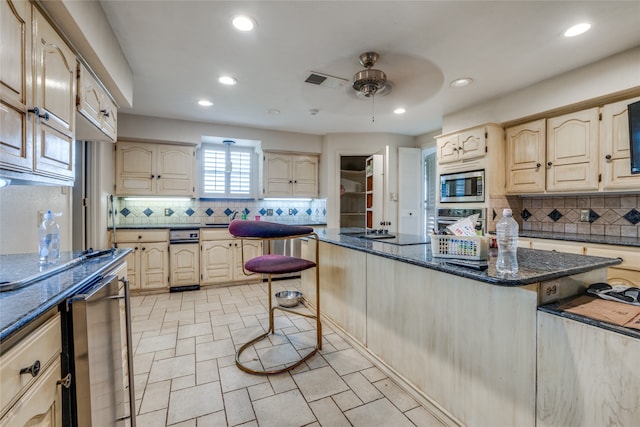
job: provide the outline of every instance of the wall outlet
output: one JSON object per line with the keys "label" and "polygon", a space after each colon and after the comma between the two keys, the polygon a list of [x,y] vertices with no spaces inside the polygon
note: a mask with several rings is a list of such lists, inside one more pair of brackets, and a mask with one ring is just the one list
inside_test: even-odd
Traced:
{"label": "wall outlet", "polygon": [[266,216],[273,216],[273,209],[267,209],[266,212]]}
{"label": "wall outlet", "polygon": [[580,211],[580,221],[583,222],[588,222],[589,220],[589,218],[590,210],[588,210],[584,209]]}
{"label": "wall outlet", "polygon": [[290,208],[288,210],[288,215],[293,215],[293,210],[294,209]]}
{"label": "wall outlet", "polygon": [[168,217],[171,216],[171,209],[169,208],[165,208],[164,211],[164,216]]}

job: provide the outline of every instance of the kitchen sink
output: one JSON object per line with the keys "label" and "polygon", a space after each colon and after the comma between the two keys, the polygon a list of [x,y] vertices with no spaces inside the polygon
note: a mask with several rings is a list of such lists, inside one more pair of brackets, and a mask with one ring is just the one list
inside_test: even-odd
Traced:
{"label": "kitchen sink", "polygon": [[339,234],[360,238],[372,240],[393,239],[397,237],[394,234],[384,233],[378,233],[356,232],[341,232]]}

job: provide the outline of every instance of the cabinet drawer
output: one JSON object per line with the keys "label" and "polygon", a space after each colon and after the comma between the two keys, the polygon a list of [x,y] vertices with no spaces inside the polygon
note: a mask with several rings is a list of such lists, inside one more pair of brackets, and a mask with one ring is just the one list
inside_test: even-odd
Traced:
{"label": "cabinet drawer", "polygon": [[640,248],[631,247],[613,246],[604,247],[600,246],[589,246],[587,249],[587,255],[614,258],[622,258],[622,263],[615,266],[615,268],[640,271]]}
{"label": "cabinet drawer", "polygon": [[[61,356],[61,333],[60,314],[55,316],[29,335],[0,357],[0,376],[2,383],[0,390],[0,406],[2,413],[30,386],[38,379],[49,365]],[[40,374],[34,378],[30,373],[20,374],[21,369],[31,366],[36,360],[40,362]]]}
{"label": "cabinet drawer", "polygon": [[118,242],[163,242],[169,240],[169,233],[168,229],[160,229],[156,230],[118,230],[116,235]]}
{"label": "cabinet drawer", "polygon": [[201,229],[200,236],[200,241],[217,240],[224,240],[231,239],[234,237],[229,233],[228,229],[222,228],[217,228],[215,229]]}

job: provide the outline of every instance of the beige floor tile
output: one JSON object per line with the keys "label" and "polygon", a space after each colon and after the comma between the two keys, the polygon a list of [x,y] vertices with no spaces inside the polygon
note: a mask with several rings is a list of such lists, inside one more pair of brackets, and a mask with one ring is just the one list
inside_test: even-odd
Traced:
{"label": "beige floor tile", "polygon": [[194,387],[196,384],[196,374],[192,375],[188,375],[181,377],[171,379],[171,391],[175,391],[187,388]]}
{"label": "beige floor tile", "polygon": [[260,399],[271,396],[275,394],[272,387],[270,383],[264,383],[262,384],[258,384],[247,388],[251,401]]}
{"label": "beige floor tile", "polygon": [[324,367],[293,375],[293,379],[308,402],[318,400],[348,390],[347,384],[338,376],[334,370],[329,367]]}
{"label": "beige floor tile", "polygon": [[166,425],[167,411],[166,409],[161,410],[150,413],[139,415],[136,418],[136,427],[158,427]]}
{"label": "beige floor tile", "polygon": [[222,386],[222,391],[225,393],[258,384],[264,383],[268,381],[267,377],[263,376],[253,375],[248,374],[240,370],[234,365],[218,369]]}
{"label": "beige floor tile", "polygon": [[235,354],[235,350],[233,343],[230,339],[222,339],[224,340],[213,341],[201,344],[196,344],[196,359],[198,362],[217,358],[226,356],[230,356]]}
{"label": "beige floor tile", "polygon": [[212,328],[210,323],[207,319],[207,323],[196,323],[189,325],[180,325],[178,328],[178,339],[183,339],[185,338],[212,334]]}
{"label": "beige floor tile", "polygon": [[213,336],[214,340],[219,340],[224,339],[231,338],[231,334],[227,326],[225,325],[223,326],[217,326],[213,327]]}
{"label": "beige floor tile", "polygon": [[271,369],[277,366],[291,364],[301,359],[299,354],[292,345],[287,343],[282,345],[258,349],[257,353],[262,364],[267,369]]}
{"label": "beige floor tile", "polygon": [[419,406],[419,407],[412,409],[404,413],[417,427],[442,427],[446,425],[429,412],[423,407]]}
{"label": "beige floor tile", "polygon": [[198,385],[206,383],[215,381],[219,381],[219,376],[217,360],[213,359],[196,363],[196,379]]}
{"label": "beige floor tile", "polygon": [[195,427],[197,426],[196,421],[196,419],[191,419],[186,421],[168,425],[168,427]]}
{"label": "beige floor tile", "polygon": [[330,397],[308,403],[319,422],[321,426],[340,427],[350,427],[351,425],[340,409]]}
{"label": "beige floor tile", "polygon": [[167,349],[171,349],[175,348],[176,342],[176,334],[169,334],[165,335],[162,335],[150,337],[146,338],[146,337],[141,338],[140,342],[135,350],[135,354],[140,354],[154,352]]}
{"label": "beige floor tile", "polygon": [[136,400],[138,399],[142,399],[145,390],[146,384],[147,386],[148,373],[143,373],[141,374],[134,374],[134,378],[135,396]]}
{"label": "beige floor tile", "polygon": [[177,321],[185,322],[190,323],[195,323],[195,312],[192,308],[191,310],[187,310],[183,311],[182,310],[172,311],[167,311],[164,318],[164,322]]}
{"label": "beige floor tile", "polygon": [[292,345],[298,350],[302,349],[311,348],[315,347],[317,343],[317,334],[315,330],[300,332],[295,332],[287,334],[287,336]]}
{"label": "beige floor tile", "polygon": [[235,345],[241,345],[262,334],[266,331],[259,325],[249,327],[244,327],[240,329],[232,330],[230,331],[233,341]]}
{"label": "beige floor tile", "polygon": [[194,355],[186,355],[158,361],[155,361],[152,365],[148,382],[151,383],[165,380],[180,377],[187,375],[193,375],[195,372],[195,359]]}
{"label": "beige floor tile", "polygon": [[[321,354],[317,353],[305,362],[310,369],[316,369],[321,367],[328,366],[328,364]],[[306,354],[312,349],[307,349],[302,353]]]}
{"label": "beige floor tile", "polygon": [[372,383],[386,378],[387,378],[385,373],[381,371],[381,370],[374,366],[375,367],[368,368],[361,371],[364,377]]}
{"label": "beige floor tile", "polygon": [[345,412],[345,415],[354,427],[369,427],[373,426],[380,427],[414,427],[410,420],[386,399],[379,399],[379,400],[363,405]]}
{"label": "beige floor tile", "polygon": [[383,397],[382,393],[372,384],[359,372],[354,373],[343,376],[343,379],[355,394],[365,403],[373,401]]}
{"label": "beige floor tile", "polygon": [[349,390],[343,392],[332,396],[333,399],[338,407],[344,412],[348,410],[362,405],[363,403],[353,391],[349,389]]}
{"label": "beige floor tile", "polygon": [[196,343],[195,337],[188,337],[190,338],[178,339],[177,342],[175,351],[175,355],[178,356],[189,354],[195,354],[195,341]]}
{"label": "beige floor tile", "polygon": [[154,356],[154,353],[148,353],[144,354],[137,354],[134,358],[134,367],[133,371],[135,374],[146,373],[150,371]]}
{"label": "beige floor tile", "polygon": [[404,412],[419,406],[419,404],[407,393],[392,381],[389,379],[385,379],[374,383],[375,387],[381,392],[398,408],[403,412]]}
{"label": "beige floor tile", "polygon": [[223,398],[225,407],[225,412],[227,416],[227,421],[229,426],[234,426],[254,420],[256,419],[247,389],[238,390],[223,394]]}
{"label": "beige floor tile", "polygon": [[325,340],[338,350],[350,349],[351,345],[338,335],[334,333],[327,333],[327,331],[324,331],[324,336]]}
{"label": "beige floor tile", "polygon": [[219,382],[213,382],[181,390],[171,392],[167,417],[168,424],[173,424],[222,410],[224,406]]}
{"label": "beige floor tile", "polygon": [[259,427],[299,427],[317,421],[311,410],[298,390],[292,390],[287,392],[279,394],[253,402],[254,409]]}
{"label": "beige floor tile", "polygon": [[211,320],[212,326],[221,326],[228,325],[236,323],[241,323],[241,316],[237,313],[232,313],[230,314],[217,314],[211,315]]}
{"label": "beige floor tile", "polygon": [[296,384],[289,373],[281,373],[283,374],[273,375],[268,377],[269,383],[270,381],[271,386],[276,394],[281,393],[298,388]]}
{"label": "beige floor tile", "polygon": [[212,414],[205,415],[197,418],[197,427],[227,427],[226,416],[225,411],[219,411]]}
{"label": "beige floor tile", "polygon": [[347,349],[324,355],[324,357],[331,366],[337,371],[340,376],[366,369],[373,365],[357,351],[352,348]]}
{"label": "beige floor tile", "polygon": [[156,351],[154,354],[154,361],[164,360],[165,359],[173,358],[177,355],[175,353],[176,351],[175,346],[174,348],[166,349],[167,350]]}
{"label": "beige floor tile", "polygon": [[139,412],[141,414],[153,412],[167,408],[169,403],[169,396],[171,389],[171,381],[167,380],[150,384],[145,388]]}

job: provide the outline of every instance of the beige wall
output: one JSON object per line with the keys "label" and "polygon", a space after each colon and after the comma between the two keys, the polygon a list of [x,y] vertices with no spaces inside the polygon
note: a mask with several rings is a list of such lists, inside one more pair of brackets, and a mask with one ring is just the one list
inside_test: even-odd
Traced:
{"label": "beige wall", "polygon": [[50,209],[53,213],[60,212],[64,215],[55,218],[60,226],[61,251],[71,251],[72,233],[71,194],[72,190],[70,187],[48,186],[29,186],[13,185],[0,189],[0,254],[23,253],[38,252],[38,212]]}
{"label": "beige wall", "polygon": [[447,115],[443,119],[443,134],[490,122],[501,123],[614,93],[640,86],[640,47],[632,49],[578,69],[546,80],[518,91],[513,92],[461,111]]}

